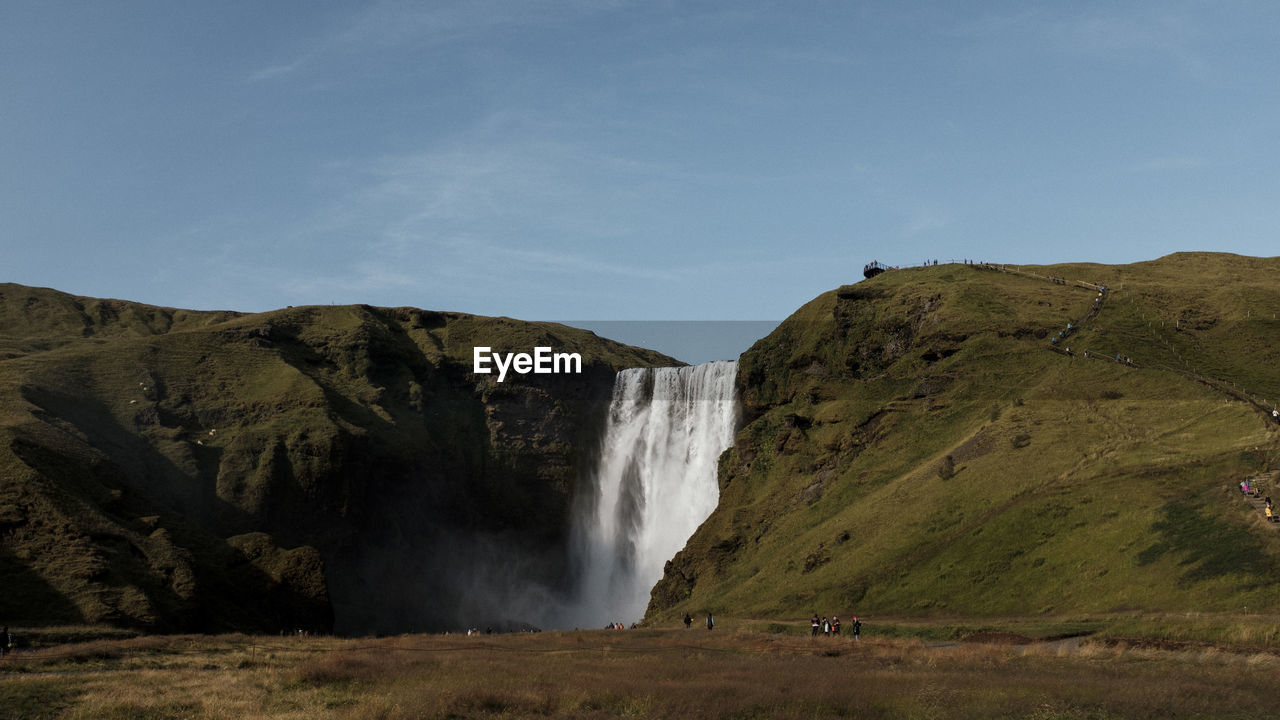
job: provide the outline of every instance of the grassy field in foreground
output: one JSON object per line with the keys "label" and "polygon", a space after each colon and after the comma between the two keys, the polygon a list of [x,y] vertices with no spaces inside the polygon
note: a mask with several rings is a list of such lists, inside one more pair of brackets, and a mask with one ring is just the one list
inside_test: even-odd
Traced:
{"label": "grassy field in foreground", "polygon": [[[713,632],[697,629],[559,632],[492,636],[404,636],[376,639],[221,636],[159,636],[103,639],[22,652],[0,662],[0,714],[7,718],[432,718],[601,717],[797,718],[820,717],[895,718],[1157,718],[1173,717],[1251,718],[1273,716],[1274,686],[1280,674],[1280,646],[1263,644],[1251,647],[1148,643],[1093,637],[1028,642],[1054,632],[1049,623],[1009,620],[966,642],[927,641],[916,637],[887,637],[881,630],[901,634],[906,626],[868,624],[864,638],[809,638],[788,624],[786,634],[754,630],[756,623],[727,620]],[[1080,620],[1059,625],[1091,633],[1109,622]],[[1240,619],[1189,618],[1193,624],[1236,624]],[[1001,627],[1030,633],[996,632]]]}

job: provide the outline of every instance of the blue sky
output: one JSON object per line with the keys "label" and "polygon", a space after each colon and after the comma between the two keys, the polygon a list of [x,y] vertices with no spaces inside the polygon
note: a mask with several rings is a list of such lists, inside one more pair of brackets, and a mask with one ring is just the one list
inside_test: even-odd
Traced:
{"label": "blue sky", "polygon": [[253,311],[320,302],[404,305],[533,319],[701,321],[779,320],[820,292],[857,280],[869,259],[898,264],[967,258],[1018,263],[1141,261],[1184,249],[1276,256],[1280,198],[1280,5],[1269,2],[666,2],[513,0],[462,2],[6,2],[0,4],[0,233],[2,280],[178,307]]}

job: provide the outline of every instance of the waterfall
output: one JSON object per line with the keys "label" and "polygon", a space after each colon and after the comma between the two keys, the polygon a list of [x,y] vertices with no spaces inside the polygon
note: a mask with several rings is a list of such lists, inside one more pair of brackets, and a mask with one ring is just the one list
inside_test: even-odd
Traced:
{"label": "waterfall", "polygon": [[630,623],[643,617],[653,585],[661,578],[664,566],[715,508],[718,500],[717,468],[719,456],[732,443],[737,417],[735,388],[736,361],[719,361],[689,367],[622,370],[616,377],[601,453],[594,475],[593,488],[578,506],[574,537],[581,574],[573,622],[595,628],[614,621]]}

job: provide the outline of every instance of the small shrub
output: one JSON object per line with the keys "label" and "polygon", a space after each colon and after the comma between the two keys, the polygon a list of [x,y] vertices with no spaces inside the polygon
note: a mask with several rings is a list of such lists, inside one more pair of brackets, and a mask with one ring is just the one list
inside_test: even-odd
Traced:
{"label": "small shrub", "polygon": [[830,554],[820,547],[818,550],[806,557],[805,564],[802,572],[807,574],[824,565],[831,560]]}
{"label": "small shrub", "polygon": [[943,460],[938,469],[938,477],[942,480],[948,480],[955,476],[955,465],[953,457],[951,455],[947,455]]}

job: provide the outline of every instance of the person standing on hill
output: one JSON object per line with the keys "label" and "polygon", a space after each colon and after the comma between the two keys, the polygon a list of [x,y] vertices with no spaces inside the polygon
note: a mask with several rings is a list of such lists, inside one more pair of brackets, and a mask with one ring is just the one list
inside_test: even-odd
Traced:
{"label": "person standing on hill", "polygon": [[710,612],[707,615],[706,624],[708,631],[713,630],[715,625],[713,616]]}
{"label": "person standing on hill", "polygon": [[853,636],[855,640],[859,640],[860,634],[861,622],[854,615],[852,626],[853,632]]}
{"label": "person standing on hill", "polygon": [[689,613],[686,613],[683,620],[686,629],[690,628],[692,623],[692,619]]}
{"label": "person standing on hill", "polygon": [[820,624],[820,620],[815,611],[811,619],[811,637],[817,637],[819,632]]}
{"label": "person standing on hill", "polygon": [[838,616],[833,616],[832,621],[832,627],[833,635],[837,636],[841,636],[841,624]]}

